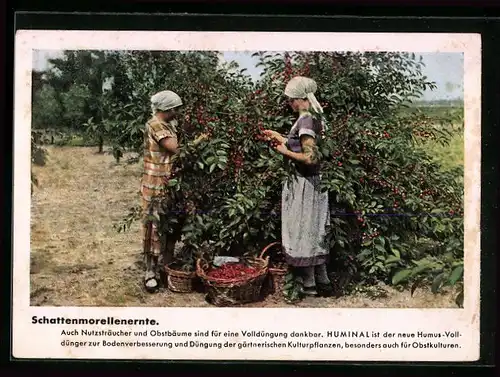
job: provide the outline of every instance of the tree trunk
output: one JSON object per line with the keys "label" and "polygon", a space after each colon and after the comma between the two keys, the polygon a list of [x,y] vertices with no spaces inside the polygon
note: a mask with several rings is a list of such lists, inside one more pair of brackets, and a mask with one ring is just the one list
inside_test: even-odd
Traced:
{"label": "tree trunk", "polygon": [[101,154],[103,153],[103,147],[104,141],[102,136],[99,136],[98,143],[98,153]]}

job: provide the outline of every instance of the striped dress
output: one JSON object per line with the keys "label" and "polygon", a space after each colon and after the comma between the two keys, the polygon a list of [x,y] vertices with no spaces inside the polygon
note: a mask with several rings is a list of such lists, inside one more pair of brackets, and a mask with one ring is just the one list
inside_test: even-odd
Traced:
{"label": "striped dress", "polygon": [[[144,134],[144,169],[141,183],[142,205],[144,216],[154,215],[158,220],[161,213],[160,200],[154,200],[162,196],[164,189],[164,179],[169,176],[171,171],[171,155],[160,146],[160,140],[169,137],[177,138],[176,130],[175,126],[162,121],[155,116],[147,122]],[[159,257],[161,250],[161,244],[158,229],[158,223],[152,222],[151,232],[148,232],[148,223],[144,220],[142,236],[145,247],[145,251]]]}

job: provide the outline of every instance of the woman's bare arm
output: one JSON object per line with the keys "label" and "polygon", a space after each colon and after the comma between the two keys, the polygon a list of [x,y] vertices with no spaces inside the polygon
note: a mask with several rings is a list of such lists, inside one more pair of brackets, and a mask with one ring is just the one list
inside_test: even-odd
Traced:
{"label": "woman's bare arm", "polygon": [[278,151],[287,157],[299,162],[303,163],[307,165],[315,165],[318,161],[318,157],[315,139],[314,137],[307,135],[302,135],[300,138],[301,143],[303,152],[294,152],[290,150],[283,144],[277,147]]}
{"label": "woman's bare arm", "polygon": [[171,154],[177,154],[179,150],[179,148],[177,140],[175,137],[165,137],[159,141],[159,144],[166,150]]}
{"label": "woman's bare arm", "polygon": [[[179,151],[179,147],[177,139],[173,137],[167,137],[160,140],[160,145],[171,154],[173,155],[178,153]],[[205,134],[202,134],[192,142],[192,146],[196,146],[204,140],[205,140],[209,137]]]}

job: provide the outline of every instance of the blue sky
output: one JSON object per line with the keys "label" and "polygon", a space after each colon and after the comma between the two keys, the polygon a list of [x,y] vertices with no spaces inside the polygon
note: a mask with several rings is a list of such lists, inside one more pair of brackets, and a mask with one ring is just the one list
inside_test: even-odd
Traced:
{"label": "blue sky", "polygon": [[[415,55],[421,55],[424,63],[423,73],[431,81],[436,83],[437,87],[434,91],[429,90],[425,92],[422,99],[427,100],[463,98],[463,78],[464,66],[462,53],[421,53]],[[254,78],[258,78],[260,74],[260,68],[255,67],[258,58],[251,58],[251,52],[225,52],[224,57],[226,61],[234,60],[238,62],[241,68],[246,68],[248,73]]]}
{"label": "blue sky", "polygon": [[[463,82],[464,62],[462,53],[420,53],[426,66],[424,67],[423,72],[430,81],[434,81],[438,87],[433,91],[429,90],[425,92],[422,99],[427,100],[450,99],[463,98]],[[252,52],[224,52],[223,55],[226,61],[234,60],[239,64],[241,68],[246,68],[248,73],[255,79],[260,75],[260,69],[255,66],[257,59],[251,57]],[[47,59],[59,55],[60,51],[34,51],[34,68],[38,70],[42,70],[47,68]]]}

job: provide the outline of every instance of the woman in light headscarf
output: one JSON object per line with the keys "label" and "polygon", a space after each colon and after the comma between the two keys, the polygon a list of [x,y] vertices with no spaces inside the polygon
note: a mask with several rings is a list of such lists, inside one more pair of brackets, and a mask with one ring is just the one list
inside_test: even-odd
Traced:
{"label": "woman in light headscarf", "polygon": [[302,282],[305,294],[315,296],[328,296],[332,294],[333,289],[327,273],[326,265],[329,255],[329,247],[325,239],[326,232],[329,225],[329,212],[328,193],[320,192],[320,167],[316,145],[324,128],[322,117],[323,110],[315,96],[317,85],[315,81],[306,77],[298,76],[291,79],[286,86],[285,93],[293,110],[298,113],[298,117],[286,138],[275,131],[269,130],[263,131],[267,136],[278,141],[274,148],[295,164],[297,174],[284,184],[282,195],[282,242],[286,257],[287,264],[292,267]]}
{"label": "woman in light headscarf", "polygon": [[[159,224],[163,224],[166,216],[174,215],[164,213],[162,200],[166,181],[170,178],[172,166],[171,159],[178,151],[177,122],[177,109],[183,105],[181,98],[176,93],[167,90],[157,93],[151,97],[152,118],[147,122],[144,134],[144,170],[141,185],[144,218],[143,223],[143,245],[146,261],[146,270],[144,280],[144,286],[148,292],[156,292],[159,287],[159,282],[157,278],[158,257],[163,256],[163,263],[168,264],[172,259],[176,242],[181,238],[182,216],[179,217],[176,228],[167,234],[162,234],[164,239],[160,240]],[[197,144],[208,136],[204,134],[193,142]],[[151,220],[153,216],[157,221]]]}

